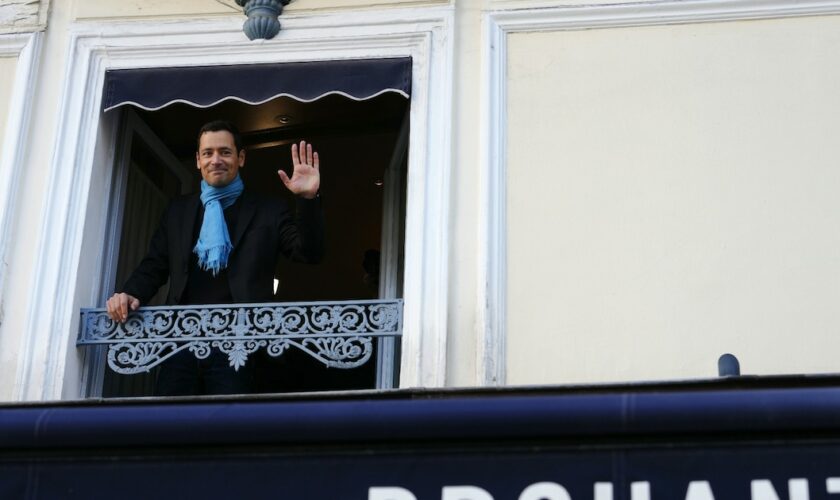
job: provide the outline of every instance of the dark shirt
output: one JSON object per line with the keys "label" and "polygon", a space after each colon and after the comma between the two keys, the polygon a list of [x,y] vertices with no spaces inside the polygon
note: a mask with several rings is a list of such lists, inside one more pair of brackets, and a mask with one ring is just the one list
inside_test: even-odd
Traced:
{"label": "dark shirt", "polygon": [[[209,271],[199,268],[197,255],[192,251],[190,258],[190,265],[188,279],[179,305],[215,304],[229,304],[234,302],[230,289],[228,278],[228,269],[224,268],[215,276]],[[241,201],[241,196],[230,206],[224,210],[224,216],[228,231],[232,236],[238,218]],[[197,242],[199,236],[205,208],[201,205],[194,229],[192,242]]]}

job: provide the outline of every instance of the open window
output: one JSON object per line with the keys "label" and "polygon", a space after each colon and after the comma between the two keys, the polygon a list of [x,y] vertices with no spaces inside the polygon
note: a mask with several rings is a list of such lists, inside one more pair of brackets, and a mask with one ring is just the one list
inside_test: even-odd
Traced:
{"label": "open window", "polygon": [[[280,261],[276,270],[276,302],[329,301],[401,298],[403,261],[410,71],[410,59],[396,59],[262,65],[127,70],[108,72],[103,103],[107,113],[120,113],[121,130],[110,202],[111,222],[107,272],[103,279],[105,295],[121,284],[143,256],[164,206],[174,196],[196,191],[200,178],[194,164],[196,133],[202,124],[221,117],[239,125],[246,151],[246,162],[241,174],[247,189],[271,196],[292,198],[277,177],[278,168],[290,169],[290,145],[304,138],[314,144],[322,158],[322,201],[326,223],[326,257],[318,267]],[[374,354],[367,363],[352,369],[328,368],[301,350],[290,349],[275,358],[260,350],[248,361],[257,363],[256,392],[290,392],[394,387],[396,383],[399,344],[391,337],[377,339]],[[106,367],[106,348],[100,346],[88,360],[88,394],[107,397],[150,395],[154,384],[155,371],[123,376]]]}

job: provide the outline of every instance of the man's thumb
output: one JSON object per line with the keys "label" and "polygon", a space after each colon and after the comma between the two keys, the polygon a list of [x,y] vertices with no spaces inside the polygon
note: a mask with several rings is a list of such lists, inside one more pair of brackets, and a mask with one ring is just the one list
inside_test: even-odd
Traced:
{"label": "man's thumb", "polygon": [[288,184],[290,180],[288,176],[285,171],[282,170],[278,170],[278,174],[284,184]]}
{"label": "man's thumb", "polygon": [[133,311],[138,309],[140,305],[140,301],[138,299],[134,298],[133,298],[130,303],[131,310],[133,310]]}

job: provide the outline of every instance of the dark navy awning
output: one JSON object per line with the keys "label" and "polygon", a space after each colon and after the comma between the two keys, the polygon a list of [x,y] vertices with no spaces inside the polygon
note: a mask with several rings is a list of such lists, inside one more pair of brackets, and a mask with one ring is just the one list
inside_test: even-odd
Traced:
{"label": "dark navy awning", "polygon": [[411,58],[388,58],[390,59],[344,60],[266,64],[156,68],[110,70],[106,73],[102,108],[107,111],[123,105],[132,105],[148,110],[157,110],[174,103],[183,103],[197,107],[209,107],[226,100],[236,100],[250,104],[260,104],[284,95],[306,103],[328,95],[338,94],[357,100],[365,100],[387,92],[394,92],[409,97],[411,84]]}
{"label": "dark navy awning", "polygon": [[111,498],[146,500],[150,498],[200,498],[208,500],[239,498],[340,499],[622,499],[836,499],[840,489],[840,377],[833,376],[733,377],[705,381],[568,387],[430,389],[212,397],[0,404],[0,499]]}

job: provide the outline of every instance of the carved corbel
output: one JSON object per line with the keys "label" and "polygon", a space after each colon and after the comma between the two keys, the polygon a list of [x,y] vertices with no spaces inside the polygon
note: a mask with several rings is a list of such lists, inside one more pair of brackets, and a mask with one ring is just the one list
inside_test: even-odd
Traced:
{"label": "carved corbel", "polygon": [[288,4],[291,0],[236,0],[237,4],[243,7],[247,19],[243,27],[243,31],[250,40],[265,39],[270,39],[277,35],[281,28],[279,17],[282,12],[284,6]]}

